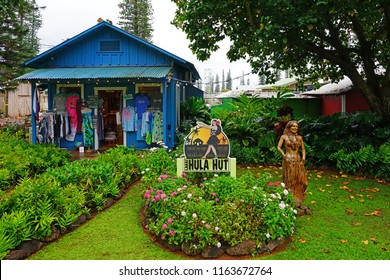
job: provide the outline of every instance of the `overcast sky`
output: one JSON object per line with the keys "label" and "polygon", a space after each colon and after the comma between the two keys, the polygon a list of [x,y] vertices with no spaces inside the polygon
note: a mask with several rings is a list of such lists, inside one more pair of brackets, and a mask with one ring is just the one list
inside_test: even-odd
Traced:
{"label": "overcast sky", "polygon": [[[41,51],[45,51],[97,24],[98,17],[111,20],[114,25],[118,26],[119,16],[119,6],[120,0],[36,0],[39,7],[47,7],[41,10],[43,25],[38,34],[41,41]],[[229,69],[231,70],[232,78],[240,77],[243,73],[250,73],[250,66],[244,61],[230,63],[226,57],[226,53],[228,50],[228,43],[222,44],[220,51],[214,53],[208,61],[202,62],[198,61],[188,47],[189,43],[184,32],[177,29],[170,23],[174,16],[176,5],[169,0],[151,0],[154,12],[153,29],[154,27],[153,39],[153,43],[159,47],[194,64],[205,83],[205,73],[207,69],[211,69],[213,75],[218,74],[221,81],[222,77],[222,70],[225,70],[225,78]],[[245,81],[250,76],[250,84],[257,83],[257,78],[253,75],[245,77]],[[239,84],[239,78],[233,82],[233,87]]]}

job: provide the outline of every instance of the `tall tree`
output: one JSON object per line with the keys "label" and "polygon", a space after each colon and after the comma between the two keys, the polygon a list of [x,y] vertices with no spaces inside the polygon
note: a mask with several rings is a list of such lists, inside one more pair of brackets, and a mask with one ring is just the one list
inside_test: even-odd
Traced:
{"label": "tall tree", "polygon": [[119,23],[118,23],[121,28],[132,34],[149,42],[152,42],[153,30],[152,24],[153,18],[153,9],[150,0],[122,0],[122,2],[118,5],[120,9]]}
{"label": "tall tree", "polygon": [[242,74],[240,78],[240,85],[245,85],[245,74],[243,70],[242,73]]}
{"label": "tall tree", "polygon": [[222,84],[221,89],[223,89],[221,90],[226,89],[225,74],[224,70],[222,70]]}
{"label": "tall tree", "polygon": [[37,37],[37,32],[42,24],[40,9],[34,0],[9,0],[1,4],[0,9],[0,91],[5,92],[15,88],[17,83],[11,81],[12,79],[25,73],[27,70],[21,67],[22,63],[38,54],[39,50],[39,40]]}
{"label": "tall tree", "polygon": [[221,91],[220,85],[219,76],[220,75],[216,74],[215,83],[215,87],[214,92],[217,93]]}
{"label": "tall tree", "polygon": [[226,88],[230,90],[232,90],[232,81],[231,70],[229,69],[227,74],[226,83]]}
{"label": "tall tree", "polygon": [[258,85],[264,85],[266,80],[266,79],[265,75],[261,74],[263,75],[259,75],[258,77],[259,81],[258,79]]}
{"label": "tall tree", "polygon": [[320,79],[329,79],[334,82],[338,81],[345,75],[349,77],[353,83],[364,95],[374,111],[382,115],[386,121],[390,121],[390,0],[347,0],[343,1],[331,0],[250,0],[236,1],[190,0],[186,1],[172,0],[177,6],[174,22],[176,26],[184,30],[191,43],[190,47],[197,55],[198,59],[203,60],[209,58],[211,53],[218,49],[218,42],[229,36],[232,43],[227,55],[230,60],[234,61],[244,57],[251,65],[255,73],[266,75],[269,82],[274,81],[276,75],[271,69],[290,70],[291,74],[300,77],[301,81],[308,80],[314,82]]}

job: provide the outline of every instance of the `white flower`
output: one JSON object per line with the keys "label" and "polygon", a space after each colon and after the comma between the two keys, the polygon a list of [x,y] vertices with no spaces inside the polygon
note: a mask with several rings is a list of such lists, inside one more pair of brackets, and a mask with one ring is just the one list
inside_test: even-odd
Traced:
{"label": "white flower", "polygon": [[297,214],[297,210],[295,209],[293,210],[294,214]]}
{"label": "white flower", "polygon": [[187,203],[187,200],[184,200],[181,202],[186,203]]}
{"label": "white flower", "polygon": [[266,236],[268,238],[270,238],[271,237],[269,233],[267,233]]}
{"label": "white flower", "polygon": [[186,195],[188,196],[186,197],[190,199],[192,196],[191,192],[190,194]]}
{"label": "white flower", "polygon": [[151,168],[146,168],[145,171],[149,171],[150,169]]}
{"label": "white flower", "polygon": [[257,186],[254,186],[253,189],[256,190],[257,188]]}
{"label": "white flower", "polygon": [[281,186],[284,188],[285,187],[285,183],[283,182],[281,182]]}
{"label": "white flower", "polygon": [[284,195],[288,195],[288,193],[289,193],[287,189],[284,189],[284,193],[283,191]]}
{"label": "white flower", "polygon": [[279,208],[282,210],[286,207],[285,203],[283,201],[279,204]]}
{"label": "white flower", "polygon": [[200,221],[204,224],[205,224],[205,221],[204,220]]}
{"label": "white flower", "polygon": [[141,174],[145,174],[145,171],[142,171]]}
{"label": "white flower", "polygon": [[197,218],[197,214],[195,213],[193,213],[192,216],[193,218]]}
{"label": "white flower", "polygon": [[281,196],[278,192],[277,195],[278,199],[281,199]]}
{"label": "white flower", "polygon": [[276,195],[275,194],[271,194],[271,197],[275,199],[276,197]]}
{"label": "white flower", "polygon": [[186,212],[184,211],[182,211],[181,214],[181,216],[186,216]]}
{"label": "white flower", "polygon": [[216,226],[215,229],[215,231],[219,231],[219,227]]}
{"label": "white flower", "polygon": [[218,249],[219,248],[221,247],[221,243],[219,241],[217,244]]}
{"label": "white flower", "polygon": [[215,177],[219,177],[219,175],[215,173],[214,176]]}

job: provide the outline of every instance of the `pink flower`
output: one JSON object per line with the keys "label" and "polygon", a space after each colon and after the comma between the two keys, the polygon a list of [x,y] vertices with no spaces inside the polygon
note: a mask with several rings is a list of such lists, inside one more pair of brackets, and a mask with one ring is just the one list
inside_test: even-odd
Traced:
{"label": "pink flower", "polygon": [[268,185],[269,186],[273,186],[273,182],[269,182]]}
{"label": "pink flower", "polygon": [[215,202],[216,200],[218,203],[219,199],[220,198],[215,198]]}
{"label": "pink flower", "polygon": [[172,197],[176,195],[178,193],[175,191],[171,193],[170,196]]}
{"label": "pink flower", "polygon": [[160,178],[158,178],[158,182],[161,183],[162,181],[162,179]]}
{"label": "pink flower", "polygon": [[163,179],[167,179],[168,177],[169,176],[165,174],[163,175],[162,176]]}
{"label": "pink flower", "polygon": [[212,196],[216,196],[216,193],[214,192],[213,191]]}
{"label": "pink flower", "polygon": [[184,171],[182,174],[182,177],[186,177],[186,173]]}
{"label": "pink flower", "polygon": [[166,223],[165,225],[164,223],[162,226],[162,229],[166,229],[167,227]]}
{"label": "pink flower", "polygon": [[167,221],[169,225],[170,224],[173,222],[172,219],[169,218]]}
{"label": "pink flower", "polygon": [[210,227],[210,225],[209,224],[205,224],[205,226],[208,230]]}
{"label": "pink flower", "polygon": [[169,233],[170,236],[173,236],[175,232],[174,230],[170,230]]}

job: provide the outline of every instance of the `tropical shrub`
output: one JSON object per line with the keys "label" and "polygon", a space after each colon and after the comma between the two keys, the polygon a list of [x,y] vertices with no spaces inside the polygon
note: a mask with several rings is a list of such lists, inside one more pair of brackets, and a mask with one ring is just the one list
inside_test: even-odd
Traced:
{"label": "tropical shrub", "polygon": [[21,179],[18,185],[10,191],[0,191],[0,258],[4,258],[10,250],[16,247],[24,241],[34,239],[43,241],[50,236],[56,227],[65,232],[83,214],[87,214],[93,211],[102,210],[106,205],[108,198],[118,198],[121,192],[132,181],[136,179],[139,174],[138,168],[142,160],[138,153],[128,148],[121,147],[100,156],[95,160],[81,160],[67,163],[61,167],[48,168],[45,173],[35,177],[28,177]]}
{"label": "tropical shrub", "polygon": [[365,174],[369,174],[382,179],[390,180],[390,140],[382,145],[376,150],[371,144],[356,151],[348,153],[343,149],[342,149],[337,152],[333,153],[330,157],[330,159],[335,160],[337,168],[344,172],[354,174],[360,172]]}
{"label": "tropical shrub", "polygon": [[206,123],[210,122],[211,118],[209,108],[204,102],[202,98],[197,98],[193,96],[183,101],[180,105],[180,116],[181,122],[180,126],[178,130],[180,138],[184,138],[191,128],[195,126],[197,121],[201,121]]}
{"label": "tropical shrub", "polygon": [[268,148],[275,143],[275,133],[267,133],[273,131],[274,125],[279,120],[278,112],[282,106],[284,101],[289,95],[286,91],[278,92],[277,97],[267,98],[257,98],[254,96],[248,96],[243,94],[229,103],[227,108],[222,107],[213,111],[213,117],[221,119],[224,131],[230,139],[237,139],[244,146],[259,146]]}
{"label": "tropical shrub", "polygon": [[8,132],[0,132],[0,189],[5,190],[14,187],[22,179],[35,176],[44,172],[49,168],[62,166],[69,162],[71,154],[52,145],[32,145],[27,143],[24,139],[20,139],[19,137]]}
{"label": "tropical shrub", "polygon": [[373,113],[367,113],[359,112],[352,114],[339,113],[329,116],[323,116],[313,119],[307,118],[300,122],[300,132],[304,138],[306,144],[311,147],[312,153],[307,158],[311,164],[317,166],[321,165],[330,166],[335,166],[335,161],[329,156],[342,150],[346,153],[356,152],[370,145],[377,149],[390,138],[390,125],[383,123],[381,117]]}

